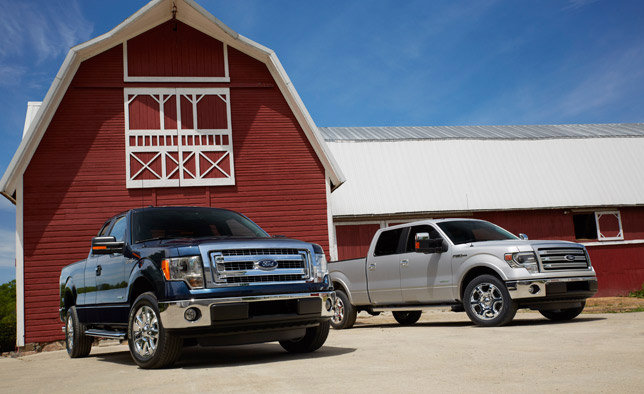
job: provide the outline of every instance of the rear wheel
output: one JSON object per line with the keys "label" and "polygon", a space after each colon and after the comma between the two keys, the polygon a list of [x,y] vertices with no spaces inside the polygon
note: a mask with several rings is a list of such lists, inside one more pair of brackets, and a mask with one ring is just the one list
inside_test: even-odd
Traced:
{"label": "rear wheel", "polygon": [[180,355],[182,340],[166,331],[163,326],[159,317],[159,312],[156,297],[151,293],[144,293],[137,298],[130,311],[128,326],[128,343],[131,355],[136,364],[143,368],[149,369],[154,368],[162,368],[172,365]]}
{"label": "rear wheel", "polygon": [[77,314],[76,307],[73,306],[68,309],[67,314],[65,327],[66,341],[66,347],[68,354],[71,358],[78,358],[87,356],[90,352],[93,341],[93,338],[85,335],[84,333],[85,329],[84,325],[79,322]]}
{"label": "rear wheel", "polygon": [[586,302],[582,301],[579,307],[563,309],[551,310],[540,310],[539,312],[545,317],[551,320],[556,321],[564,321],[571,320],[576,317],[582,312],[585,307]]}
{"label": "rear wheel", "polygon": [[346,293],[342,290],[336,290],[336,301],[334,307],[334,315],[331,321],[331,326],[335,329],[347,329],[352,327],[356,321],[357,311],[355,307],[350,302]]}
{"label": "rear wheel", "polygon": [[482,275],[473,279],[466,287],[463,299],[463,304],[466,312],[471,321],[480,326],[500,326],[509,323],[514,317],[518,308],[517,303],[512,300],[503,282],[495,276],[489,275]]}
{"label": "rear wheel", "polygon": [[320,348],[325,342],[328,336],[330,328],[330,321],[325,321],[314,327],[307,328],[305,336],[299,339],[294,340],[280,341],[280,345],[286,350],[291,353],[305,353],[312,352]]}
{"label": "rear wheel", "polygon": [[393,312],[393,316],[398,323],[402,325],[412,325],[416,323],[419,319],[421,317],[422,311],[396,311],[398,312]]}

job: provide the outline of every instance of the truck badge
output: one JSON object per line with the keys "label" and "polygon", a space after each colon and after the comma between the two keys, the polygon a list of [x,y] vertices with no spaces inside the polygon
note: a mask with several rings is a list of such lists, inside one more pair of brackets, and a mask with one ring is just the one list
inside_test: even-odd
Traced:
{"label": "truck badge", "polygon": [[261,260],[254,263],[255,267],[261,270],[268,271],[274,270],[278,267],[278,262],[274,260],[268,259],[264,259],[266,260]]}

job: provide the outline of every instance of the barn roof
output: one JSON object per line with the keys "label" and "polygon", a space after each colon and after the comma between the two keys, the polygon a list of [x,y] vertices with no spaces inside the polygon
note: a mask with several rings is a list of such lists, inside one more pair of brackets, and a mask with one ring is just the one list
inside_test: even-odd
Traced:
{"label": "barn roof", "polygon": [[347,175],[347,182],[331,196],[334,217],[363,217],[383,215],[408,214],[486,210],[611,207],[644,204],[644,182],[637,181],[644,172],[644,124],[617,124],[612,125],[506,126],[343,128],[321,128],[335,157]]}
{"label": "barn roof", "polygon": [[644,137],[644,123],[634,123],[632,124],[576,124],[554,125],[532,125],[442,126],[404,127],[393,126],[389,127],[320,127],[319,129],[327,141],[340,141],[344,140],[363,141],[407,140],[430,139],[436,140],[449,139],[541,139],[623,137]]}
{"label": "barn roof", "polygon": [[46,130],[81,62],[107,50],[172,18],[173,3],[177,8],[177,19],[262,62],[266,65],[324,167],[331,182],[336,187],[343,183],[345,179],[343,174],[326,145],[315,124],[276,55],[274,51],[236,33],[192,0],[153,0],[110,31],[91,40],[71,48],[36,114],[25,131],[23,139],[12,159],[0,182],[0,193],[15,202],[13,197],[18,183]]}

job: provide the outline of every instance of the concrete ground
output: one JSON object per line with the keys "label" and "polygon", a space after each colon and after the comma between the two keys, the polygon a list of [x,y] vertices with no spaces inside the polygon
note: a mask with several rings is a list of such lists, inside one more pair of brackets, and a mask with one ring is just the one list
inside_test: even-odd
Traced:
{"label": "concrete ground", "polygon": [[70,360],[64,350],[21,357],[0,359],[0,393],[75,393],[102,392],[173,393],[189,392],[334,393],[461,392],[608,393],[642,393],[644,389],[644,312],[617,314],[585,314],[568,323],[551,323],[536,313],[519,313],[511,325],[498,328],[479,328],[472,325],[464,313],[431,311],[425,312],[417,325],[406,327],[397,325],[389,313],[377,317],[361,316],[353,330],[331,331],[327,344],[315,353],[304,355],[288,355],[277,343],[219,348],[186,348],[174,368],[165,370],[141,370],[133,363],[125,345],[93,348],[89,358]]}

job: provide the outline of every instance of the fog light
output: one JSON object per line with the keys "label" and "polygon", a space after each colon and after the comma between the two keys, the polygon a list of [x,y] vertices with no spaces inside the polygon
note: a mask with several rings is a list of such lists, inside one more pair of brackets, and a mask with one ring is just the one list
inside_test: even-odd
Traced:
{"label": "fog light", "polygon": [[540,287],[537,285],[534,284],[529,287],[529,293],[532,294],[538,294],[540,291]]}
{"label": "fog light", "polygon": [[200,312],[198,309],[194,308],[190,308],[186,310],[184,314],[184,318],[188,321],[192,322],[198,320],[200,317]]}
{"label": "fog light", "polygon": [[327,298],[325,305],[327,311],[329,311],[333,308],[333,304],[331,300],[331,298]]}

